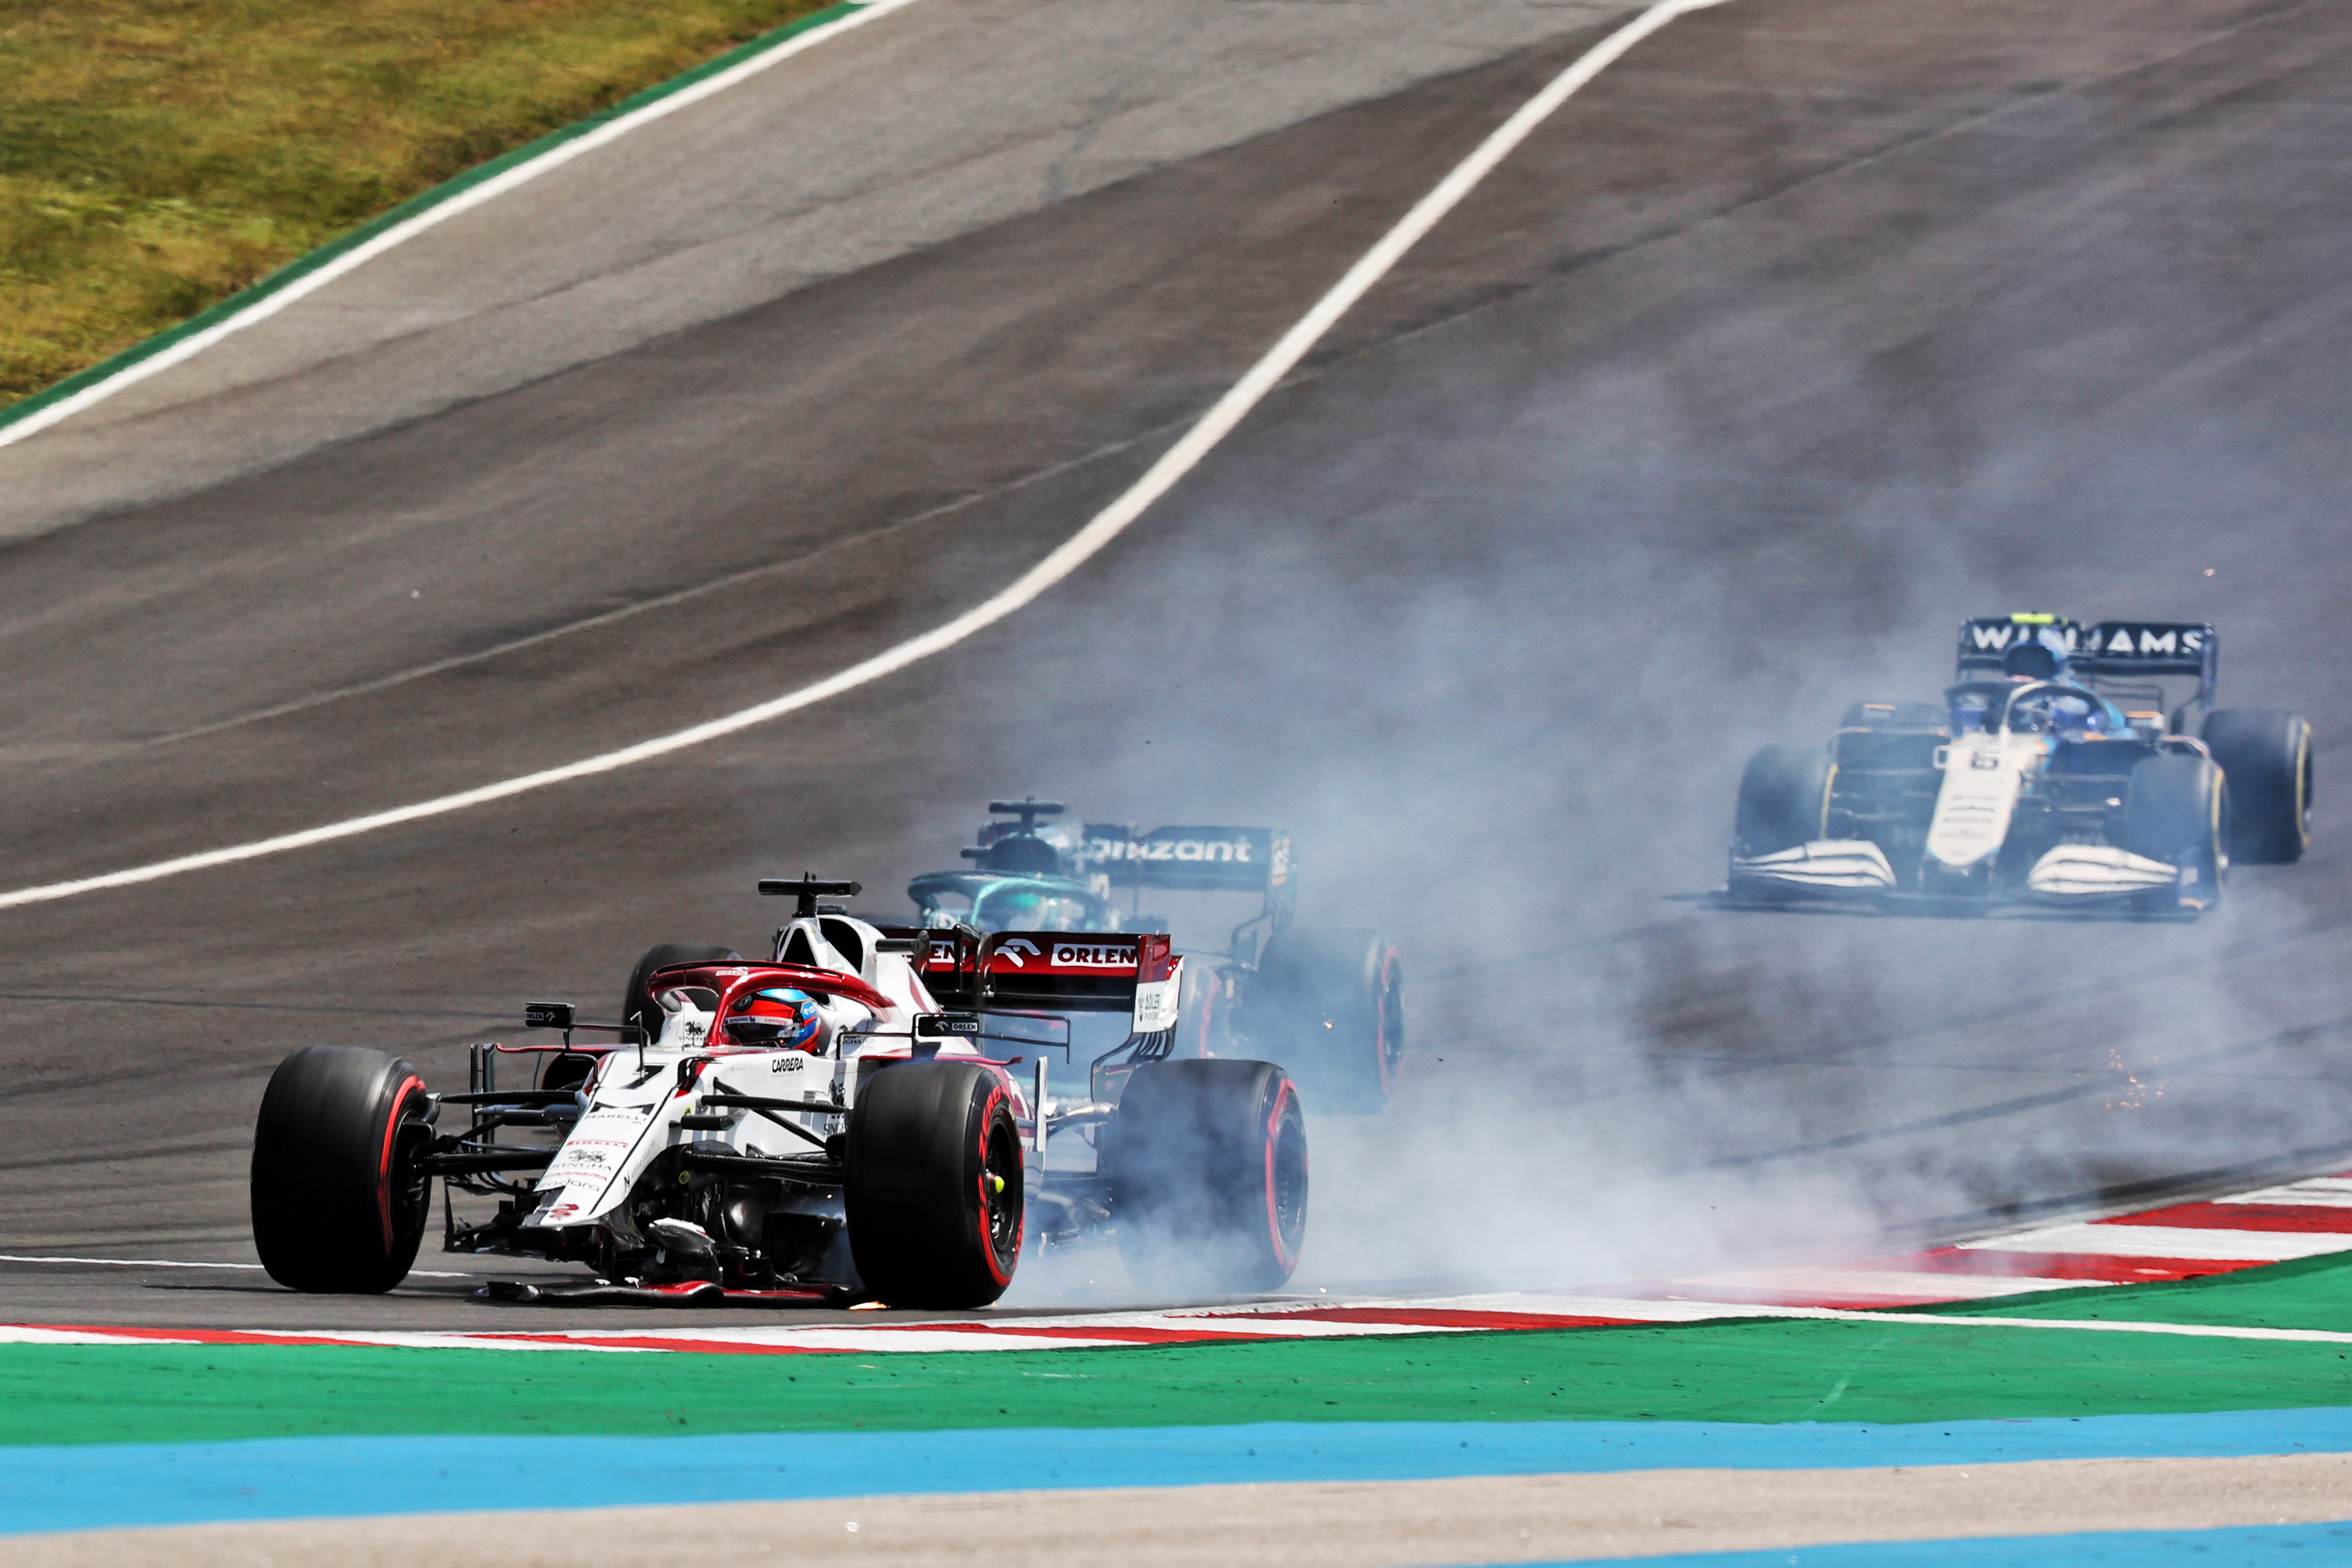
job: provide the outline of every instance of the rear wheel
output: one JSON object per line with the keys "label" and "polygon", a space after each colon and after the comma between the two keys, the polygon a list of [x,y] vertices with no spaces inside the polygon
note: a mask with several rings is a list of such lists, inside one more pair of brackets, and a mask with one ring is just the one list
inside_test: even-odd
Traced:
{"label": "rear wheel", "polygon": [[1009,1089],[1002,1079],[973,1063],[930,1060],[895,1065],[861,1082],[850,1114],[845,1144],[845,1210],[854,1262],[866,1289],[889,1305],[933,1309],[977,1308],[995,1300],[1011,1283],[1021,1244],[1024,1208],[1023,1150]]}
{"label": "rear wheel", "polygon": [[2221,769],[2209,758],[2192,753],[2164,753],[2139,762],[2129,775],[2119,830],[2122,846],[2133,853],[2171,863],[2182,870],[2177,888],[2148,895],[2151,909],[2208,910],[2219,905],[2231,857],[2227,782]]}
{"label": "rear wheel", "polygon": [[2313,774],[2311,728],[2303,716],[2284,710],[2223,710],[2209,714],[2200,732],[2227,781],[2231,856],[2238,862],[2256,864],[2291,864],[2300,859],[2308,847]]}
{"label": "rear wheel", "polygon": [[1219,1060],[1155,1062],[1135,1071],[1102,1135],[1103,1163],[1108,1178],[1122,1260],[1137,1286],[1158,1292],[1265,1292],[1283,1286],[1294,1272],[1305,1236],[1308,1186],[1307,1148],[1297,1089],[1282,1068],[1263,1061]]}
{"label": "rear wheel", "polygon": [[417,1164],[429,1136],[425,1085],[410,1062],[381,1051],[347,1047],[311,1047],[294,1051],[280,1063],[266,1089],[257,1122],[250,1175],[250,1204],[255,1246],[269,1276],[293,1289],[320,1293],[382,1293],[397,1285],[411,1268],[429,1216],[429,1182]]}
{"label": "rear wheel", "polygon": [[638,961],[625,987],[620,1022],[646,1029],[648,1042],[658,1034],[663,1016],[661,1008],[652,998],[648,983],[654,972],[675,963],[740,962],[741,955],[732,949],[711,944],[666,943],[651,947]]}
{"label": "rear wheel", "polygon": [[1289,1063],[1305,1090],[1322,1110],[1374,1113],[1387,1106],[1400,1079],[1405,1042],[1401,959],[1394,945],[1375,931],[1288,929],[1276,932],[1268,942],[1249,987],[1246,1032],[1257,1050]]}

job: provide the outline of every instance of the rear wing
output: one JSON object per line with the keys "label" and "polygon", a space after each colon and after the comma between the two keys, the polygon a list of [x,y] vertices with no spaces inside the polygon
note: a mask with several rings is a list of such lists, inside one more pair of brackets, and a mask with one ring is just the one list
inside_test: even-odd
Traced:
{"label": "rear wing", "polygon": [[982,937],[967,927],[925,931],[918,965],[926,987],[945,1009],[972,1012],[1130,1012],[1135,1034],[1151,1034],[1175,1026],[1182,963],[1165,933],[1081,933],[1042,931],[1004,931]]}
{"label": "rear wing", "polygon": [[1198,891],[1258,892],[1266,895],[1268,912],[1286,911],[1295,900],[1295,861],[1288,830],[1266,827],[1204,826],[1163,826],[1140,834],[1124,825],[1087,824],[1084,856],[1088,871],[1105,877],[1111,887]]}
{"label": "rear wing", "polygon": [[2073,675],[2126,681],[2186,677],[2198,680],[2198,700],[2210,705],[2218,677],[2218,634],[2210,624],[2110,620],[2086,626],[2048,614],[1973,618],[1960,624],[1957,669],[1963,679],[1970,671],[2001,668],[2004,653],[2021,643],[2038,641],[2063,655]]}
{"label": "rear wing", "polygon": [[2005,656],[2011,648],[2037,642],[2071,660],[2083,637],[2084,628],[2074,621],[2050,614],[2018,614],[2000,616],[1974,617],[1960,623],[1956,673],[1963,680],[1973,671],[2001,670]]}
{"label": "rear wing", "polygon": [[2218,634],[2210,624],[2106,621],[2088,627],[2071,663],[2081,673],[2126,677],[2185,676],[2197,678],[2209,692],[2218,674]]}

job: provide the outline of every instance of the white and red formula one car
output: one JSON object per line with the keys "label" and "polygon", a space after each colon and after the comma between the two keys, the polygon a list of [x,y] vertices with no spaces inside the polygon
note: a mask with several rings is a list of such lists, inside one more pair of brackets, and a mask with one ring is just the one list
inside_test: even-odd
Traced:
{"label": "white and red formula one car", "polygon": [[[877,1300],[908,1308],[971,1308],[992,1302],[1012,1282],[1033,1205],[1057,1242],[1115,1240],[1137,1280],[1168,1288],[1261,1292],[1288,1279],[1304,1237],[1308,1171],[1297,1089],[1281,1067],[1249,1059],[1173,1058],[1184,961],[1162,935],[881,927],[819,901],[859,888],[805,877],[760,888],[799,900],[767,963],[748,963],[721,948],[656,947],[631,978],[623,1024],[582,1024],[571,1004],[531,1004],[525,1023],[563,1032],[561,1046],[475,1046],[468,1090],[436,1094],[405,1059],[375,1049],[320,1046],[292,1052],[273,1074],[259,1113],[250,1181],[255,1244],[273,1279],[305,1292],[383,1292],[407,1276],[431,1218],[431,1184],[443,1182],[444,1248],[577,1261],[594,1277],[577,1287],[493,1286],[494,1299],[642,1301]],[[1083,1100],[1046,1103],[1044,1051],[1066,1048],[1069,1014],[1127,1013],[1126,1042],[1094,1061]],[[530,1088],[501,1088],[497,1064],[517,1054],[541,1065]],[[452,1194],[496,1200],[494,1216],[461,1224]],[[1055,1133],[1091,1146],[1065,1159],[1047,1159]],[[617,1034],[616,1045],[575,1044],[579,1029]]]}

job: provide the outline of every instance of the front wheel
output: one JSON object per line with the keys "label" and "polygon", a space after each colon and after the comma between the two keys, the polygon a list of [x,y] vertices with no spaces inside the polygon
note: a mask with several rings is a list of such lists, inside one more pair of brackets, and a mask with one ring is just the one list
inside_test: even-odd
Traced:
{"label": "front wheel", "polygon": [[1203,1289],[1229,1293],[1256,1293],[1278,1289],[1295,1272],[1305,1235],[1308,1186],[1307,1146],[1297,1086],[1281,1068],[1267,1062],[1220,1059],[1164,1061],[1139,1068],[1128,1082],[1116,1112],[1100,1135],[1122,1260],[1136,1285],[1168,1295]]}
{"label": "front wheel", "polygon": [[2227,782],[2232,858],[2249,864],[2293,864],[2300,859],[2309,846],[2313,771],[2311,726],[2301,715],[2283,710],[2221,710],[2207,716],[2200,733]]}
{"label": "front wheel", "polygon": [[1017,1262],[1024,1217],[1024,1152],[1006,1080],[974,1063],[930,1060],[892,1066],[861,1081],[850,1114],[845,1141],[844,1205],[853,1258],[865,1288],[890,1306],[969,1310],[991,1304],[1009,1287]]}
{"label": "front wheel", "polygon": [[2136,765],[2127,781],[2119,831],[2122,847],[2138,855],[2168,862],[2180,869],[2176,887],[2148,895],[2149,909],[2193,913],[2210,910],[2219,905],[2230,861],[2228,785],[2222,771],[2209,758],[2191,753],[2166,753],[2145,759]]}
{"label": "front wheel", "polygon": [[1803,749],[1775,745],[1759,749],[1744,767],[1736,804],[1731,858],[1735,864],[1727,884],[1729,896],[1741,902],[1772,903],[1786,893],[1770,883],[1738,875],[1736,862],[1791,849],[1827,837],[1830,802],[1836,769],[1826,749]]}
{"label": "front wheel", "polygon": [[304,1292],[376,1294],[396,1287],[412,1267],[429,1216],[429,1180],[417,1166],[429,1133],[425,1082],[408,1061],[376,1050],[341,1047],[311,1047],[297,1050],[282,1060],[266,1089],[257,1122],[250,1173],[250,1209],[255,1244],[265,1268],[279,1283]]}

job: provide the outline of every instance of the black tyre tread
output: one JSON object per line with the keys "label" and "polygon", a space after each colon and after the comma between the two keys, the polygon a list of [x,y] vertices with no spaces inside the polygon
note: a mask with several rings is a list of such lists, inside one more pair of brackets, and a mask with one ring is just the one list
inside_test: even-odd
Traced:
{"label": "black tyre tread", "polygon": [[1794,848],[1823,834],[1834,769],[1826,749],[1807,749],[1773,745],[1759,749],[1743,769],[1735,815],[1734,841],[1736,852],[1751,858]]}
{"label": "black tyre tread", "polygon": [[2313,769],[2311,725],[2301,714],[2276,710],[2219,710],[2206,716],[2200,732],[2227,778],[2232,859],[2244,864],[2291,864],[2299,860],[2308,847]]}
{"label": "black tyre tread", "polygon": [[1292,928],[1275,933],[1250,984],[1248,1034],[1255,1050],[1285,1062],[1320,1110],[1376,1113],[1389,1103],[1402,1071],[1404,1043],[1402,966],[1395,945],[1375,930]]}
{"label": "black tyre tread", "polygon": [[[1129,1080],[1101,1143],[1124,1259],[1139,1286],[1175,1290],[1200,1288],[1239,1293],[1277,1289],[1294,1272],[1305,1232],[1307,1192],[1304,1125],[1295,1082],[1275,1063],[1229,1059],[1162,1061],[1139,1068]],[[1297,1138],[1297,1204],[1287,1235],[1269,1224],[1269,1126],[1279,1113],[1283,1121],[1273,1135]]]}
{"label": "black tyre tread", "polygon": [[395,1287],[412,1268],[429,1214],[422,1178],[411,1182],[383,1168],[388,1145],[397,1167],[408,1139],[387,1136],[395,1112],[409,1121],[423,1108],[423,1079],[410,1062],[384,1052],[349,1047],[310,1047],[290,1053],[271,1076],[257,1119],[248,1188],[255,1244],[265,1268],[279,1283],[305,1292],[376,1294]]}
{"label": "black tyre tread", "polygon": [[2227,778],[2210,758],[2189,753],[2164,753],[2138,762],[2128,778],[2118,836],[2124,847],[2137,854],[2179,864],[2194,857],[2207,868],[2212,881],[2201,906],[2209,910],[2219,904],[2231,852],[2228,840]]}
{"label": "black tyre tread", "polygon": [[649,977],[657,970],[675,963],[741,962],[741,955],[737,951],[721,945],[671,942],[657,944],[648,949],[638,960],[625,989],[620,1020],[624,1025],[638,1023],[641,1015],[657,1011],[649,993]]}
{"label": "black tyre tread", "polygon": [[[860,1081],[846,1134],[845,1205],[853,1258],[865,1288],[891,1306],[962,1310],[988,1305],[1007,1289],[1016,1258],[995,1259],[986,1238],[987,1217],[980,1190],[981,1152],[990,1135],[1019,1141],[1008,1095],[997,1077],[973,1063],[933,1060],[898,1064]],[[1009,1205],[1015,1220],[1013,1250],[1017,1256],[1024,1193],[1017,1158],[995,1203]]]}

